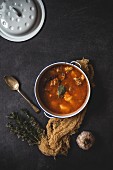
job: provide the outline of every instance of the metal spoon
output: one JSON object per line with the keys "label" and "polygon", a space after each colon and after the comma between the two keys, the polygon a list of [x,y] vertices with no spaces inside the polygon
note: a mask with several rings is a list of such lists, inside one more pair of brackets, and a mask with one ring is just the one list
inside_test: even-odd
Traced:
{"label": "metal spoon", "polygon": [[33,103],[32,104],[30,100],[26,98],[24,94],[19,90],[19,83],[14,77],[10,76],[5,76],[4,79],[6,83],[10,88],[12,90],[19,92],[22,97],[28,102],[33,109],[34,111],[38,113],[39,111],[39,110]]}

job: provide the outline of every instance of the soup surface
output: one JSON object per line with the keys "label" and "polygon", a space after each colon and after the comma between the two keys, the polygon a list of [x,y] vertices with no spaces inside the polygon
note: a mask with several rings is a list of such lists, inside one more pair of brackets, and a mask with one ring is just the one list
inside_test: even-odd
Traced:
{"label": "soup surface", "polygon": [[42,76],[40,80],[39,89],[39,96],[43,104],[51,114],[52,113],[59,115],[58,114],[62,115],[67,114],[74,112],[82,106],[87,96],[88,86],[87,81],[85,77],[82,73],[81,71],[80,71],[76,68],[70,65],[60,64],[58,65],[56,65],[47,70]]}

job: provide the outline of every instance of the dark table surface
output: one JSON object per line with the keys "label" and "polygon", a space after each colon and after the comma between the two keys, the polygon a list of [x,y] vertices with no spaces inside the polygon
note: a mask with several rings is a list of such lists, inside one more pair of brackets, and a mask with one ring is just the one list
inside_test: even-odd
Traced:
{"label": "dark table surface", "polygon": [[[113,164],[113,86],[113,20],[112,5],[109,1],[95,0],[50,0],[48,1],[44,0],[46,11],[46,20],[43,28],[38,35],[37,35],[32,39],[26,42],[20,43],[16,43],[10,42],[0,37],[0,170],[55,170],[64,169],[68,170],[81,169],[96,169],[110,170]],[[48,120],[43,114],[43,110],[37,116],[22,97],[18,93],[9,91],[3,80],[3,75],[12,75],[18,78],[21,83],[21,88],[35,104],[37,104],[34,95],[34,86],[35,80],[40,71],[46,66],[54,62],[63,61],[68,62],[85,57],[90,59],[95,69],[95,78],[96,86],[92,93],[91,99],[86,117],[79,131],[87,130],[92,131],[96,138],[96,142],[93,148],[87,152],[79,149],[75,141],[77,135],[72,136],[71,143],[71,148],[67,156],[58,156],[56,160],[51,157],[46,157],[39,151],[37,146],[29,147],[26,143],[22,142],[13,135],[9,133],[9,131],[5,126],[7,122],[6,115],[13,111],[17,111],[21,108],[28,108],[31,112],[44,127]]]}

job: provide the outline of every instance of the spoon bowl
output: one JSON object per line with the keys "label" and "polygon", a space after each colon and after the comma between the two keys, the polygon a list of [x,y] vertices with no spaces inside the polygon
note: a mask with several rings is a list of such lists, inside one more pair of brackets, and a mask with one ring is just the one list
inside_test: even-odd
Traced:
{"label": "spoon bowl", "polygon": [[11,90],[16,91],[19,93],[20,93],[20,94],[30,105],[37,114],[39,111],[39,109],[26,97],[25,96],[19,89],[19,83],[14,77],[10,76],[4,76],[4,79],[6,83],[10,88]]}
{"label": "spoon bowl", "polygon": [[4,79],[6,83],[10,88],[12,90],[18,91],[19,89],[19,83],[14,77],[10,76],[4,76]]}

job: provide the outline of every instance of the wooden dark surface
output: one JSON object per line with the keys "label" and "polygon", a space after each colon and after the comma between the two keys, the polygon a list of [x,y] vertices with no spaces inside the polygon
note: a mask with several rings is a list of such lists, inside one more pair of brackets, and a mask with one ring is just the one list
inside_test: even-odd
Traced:
{"label": "wooden dark surface", "polygon": [[[62,169],[69,170],[79,169],[96,170],[110,170],[113,165],[113,87],[113,20],[112,5],[109,1],[95,0],[90,1],[88,0],[43,0],[46,8],[46,21],[43,28],[37,36],[27,42],[17,43],[10,42],[0,37],[0,170],[58,170]],[[43,110],[39,115],[36,115],[20,95],[15,92],[11,92],[4,83],[3,78],[4,75],[12,75],[18,78],[21,83],[21,89],[36,103],[34,95],[34,86],[35,80],[40,71],[46,66],[54,62],[63,61],[69,62],[76,59],[80,59],[83,57],[89,58],[94,66],[95,70],[95,76],[96,86],[92,93],[87,114],[79,132],[86,130],[92,131],[95,136],[96,140],[95,146],[90,151],[83,151],[79,149],[75,141],[77,135],[73,136],[71,142],[71,148],[67,157],[59,156],[55,161],[53,158],[42,155],[39,151],[37,147],[30,147],[25,143],[18,140],[15,136],[10,134],[8,130],[5,126],[7,122],[6,115],[13,111],[17,111],[21,108],[28,108],[41,124],[44,128],[48,120],[43,114]]]}

